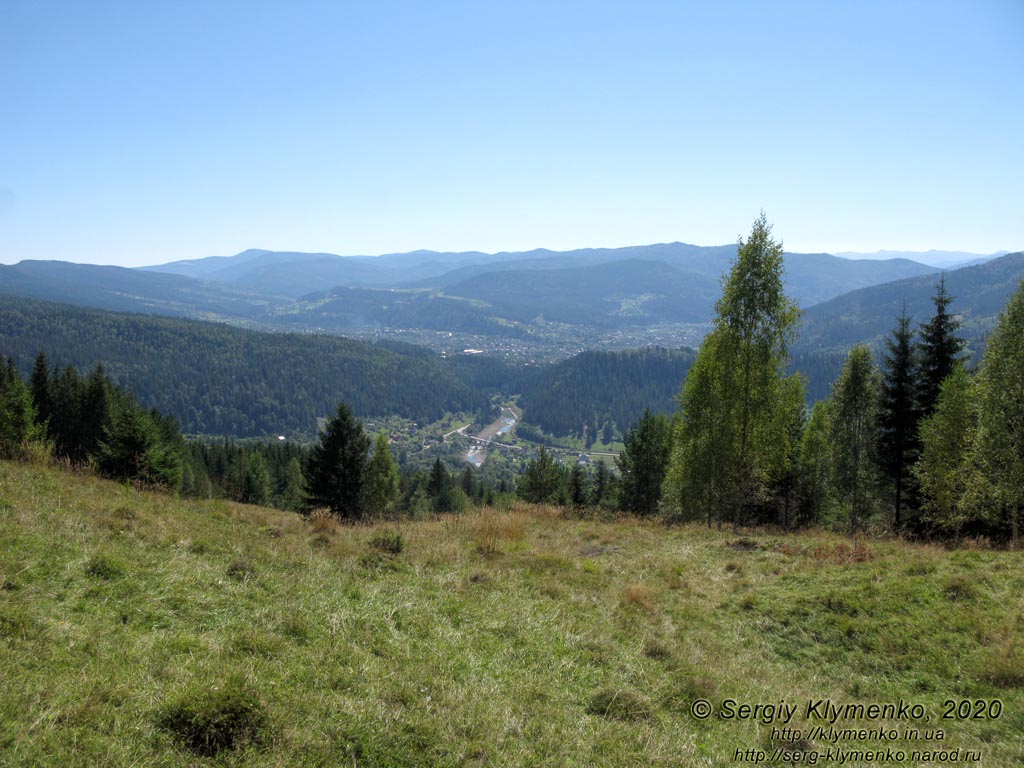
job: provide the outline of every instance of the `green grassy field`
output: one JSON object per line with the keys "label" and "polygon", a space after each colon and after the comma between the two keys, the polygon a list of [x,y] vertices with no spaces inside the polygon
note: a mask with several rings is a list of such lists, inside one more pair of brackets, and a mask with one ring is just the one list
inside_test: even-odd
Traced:
{"label": "green grassy field", "polygon": [[[737,533],[648,523],[566,520],[555,509],[526,507],[425,522],[348,527],[243,505],[179,500],[49,468],[1,463],[0,476],[0,765],[121,766],[236,765],[415,766],[734,766],[762,756],[762,765],[800,756],[803,764],[857,765],[858,750],[905,751],[887,764],[1024,765],[1024,560],[1020,553],[868,541],[857,544],[830,534]],[[851,711],[834,723],[837,729],[875,729],[876,734],[829,733],[830,721],[805,710],[818,699],[840,705],[919,704],[918,716]],[[756,718],[721,717],[745,703],[797,706],[788,724],[760,709]],[[697,700],[708,700],[715,713],[703,721],[692,713]],[[911,757],[960,749],[959,760]],[[877,729],[897,729],[897,739],[880,738]],[[965,764],[963,749],[981,756]],[[985,715],[973,720],[979,699]]]}

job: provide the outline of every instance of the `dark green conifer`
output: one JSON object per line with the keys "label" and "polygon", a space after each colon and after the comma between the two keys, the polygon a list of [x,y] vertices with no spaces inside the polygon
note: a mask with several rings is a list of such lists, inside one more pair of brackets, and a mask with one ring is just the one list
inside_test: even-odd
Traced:
{"label": "dark green conifer", "polygon": [[363,515],[363,482],[371,441],[347,404],[341,403],[320,434],[320,442],[314,449],[309,461],[307,481],[309,504],[314,507],[326,507],[336,516],[343,519],[360,519]]}
{"label": "dark green conifer", "polygon": [[949,294],[945,287],[943,274],[937,287],[937,293],[932,298],[935,308],[935,313],[931,320],[920,327],[920,372],[918,394],[918,403],[922,418],[931,415],[937,402],[942,383],[953,371],[965,346],[964,340],[958,336],[961,321],[954,315],[949,313],[948,308],[955,298]]}
{"label": "dark green conifer", "polygon": [[920,441],[918,435],[921,413],[918,403],[918,388],[919,370],[911,323],[905,305],[890,338],[886,338],[886,350],[884,354],[878,422],[878,460],[893,492],[894,515],[893,519],[894,529],[899,530],[903,524],[903,506],[914,484],[911,468],[920,454]]}

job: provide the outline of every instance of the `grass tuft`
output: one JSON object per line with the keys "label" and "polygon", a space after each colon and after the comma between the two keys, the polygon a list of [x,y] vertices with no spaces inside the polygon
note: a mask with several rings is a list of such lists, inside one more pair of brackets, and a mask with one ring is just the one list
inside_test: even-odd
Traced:
{"label": "grass tuft", "polygon": [[604,688],[595,693],[588,703],[586,709],[589,714],[617,720],[641,720],[648,719],[651,715],[650,707],[644,698],[638,694],[628,689],[623,690],[610,688]]}
{"label": "grass tuft", "polygon": [[666,660],[672,657],[672,653],[670,647],[664,643],[654,638],[648,638],[645,642],[643,648],[643,654],[648,658],[656,660]]}
{"label": "grass tuft", "polygon": [[247,560],[243,559],[235,559],[227,567],[226,572],[229,577],[237,581],[246,581],[255,577],[256,573],[255,567]]}
{"label": "grass tuft", "polygon": [[480,552],[486,555],[500,554],[502,542],[521,541],[525,537],[526,519],[524,515],[518,512],[509,512],[503,513],[492,510],[484,510],[474,516],[473,524],[473,537]]}
{"label": "grass tuft", "polygon": [[236,681],[231,681],[222,687],[210,689],[196,688],[186,692],[160,710],[156,718],[158,726],[172,734],[187,749],[202,757],[214,757],[227,750],[236,750],[251,744],[259,744],[266,736],[268,721],[264,706],[257,695]]}
{"label": "grass tuft", "polygon": [[339,529],[339,522],[329,509],[325,507],[313,509],[310,513],[308,519],[309,528],[313,533],[323,537],[329,537],[335,535]]}
{"label": "grass tuft", "polygon": [[404,543],[401,533],[394,531],[383,531],[370,538],[369,542],[369,546],[381,552],[394,555],[398,555],[403,551]]}
{"label": "grass tuft", "polygon": [[622,595],[622,602],[625,607],[636,607],[648,611],[653,610],[652,591],[648,586],[642,583],[637,583],[629,586],[624,589]]}
{"label": "grass tuft", "polygon": [[124,564],[110,557],[100,554],[90,558],[85,567],[85,573],[90,576],[105,580],[111,580],[123,576],[125,572],[125,568]]}
{"label": "grass tuft", "polygon": [[947,599],[953,602],[968,601],[972,600],[976,595],[976,589],[974,583],[961,573],[948,578],[943,588],[943,592]]}

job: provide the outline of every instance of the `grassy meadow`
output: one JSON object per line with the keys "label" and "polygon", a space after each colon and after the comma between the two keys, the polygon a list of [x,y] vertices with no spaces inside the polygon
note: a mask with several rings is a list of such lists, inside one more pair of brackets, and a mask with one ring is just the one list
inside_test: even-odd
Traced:
{"label": "grassy meadow", "polygon": [[[904,749],[908,757],[888,764],[919,765],[909,751],[972,750],[981,760],[935,764],[1024,765],[1024,554],[978,548],[946,549],[887,540],[854,541],[828,533],[737,532],[624,520],[607,522],[567,519],[555,508],[521,506],[438,520],[353,526],[219,501],[180,500],[52,468],[0,462],[0,765],[23,766],[730,766],[743,764],[736,751],[764,750],[766,764],[785,764],[775,748],[787,748],[805,764],[833,765],[824,750]],[[796,704],[790,728],[830,724],[803,716],[808,699],[857,704],[912,702],[922,706],[928,720],[839,718],[836,728],[917,728],[917,739],[781,737],[767,717],[722,719],[723,704]],[[969,718],[942,719],[947,700],[971,702]],[[716,713],[701,721],[691,711],[700,698],[711,703]],[[986,701],[984,717],[974,719],[975,700]]]}

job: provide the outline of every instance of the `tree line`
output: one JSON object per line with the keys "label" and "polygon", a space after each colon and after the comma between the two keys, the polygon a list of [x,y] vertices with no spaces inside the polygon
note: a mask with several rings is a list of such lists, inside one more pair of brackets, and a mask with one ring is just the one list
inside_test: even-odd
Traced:
{"label": "tree line", "polygon": [[2,367],[4,373],[0,377],[0,454],[7,458],[57,457],[74,464],[90,463],[104,476],[178,490],[182,482],[184,442],[176,420],[155,410],[142,408],[131,393],[115,385],[106,375],[102,366],[98,364],[86,377],[70,366],[59,371],[50,369],[45,354],[41,352],[36,358],[29,382],[24,382],[10,357]]}
{"label": "tree line", "polygon": [[880,366],[864,344],[851,348],[828,396],[806,409],[804,377],[786,372],[788,346],[795,336],[799,312],[782,291],[782,252],[762,214],[740,248],[716,308],[716,322],[700,349],[679,396],[680,407],[672,418],[647,414],[631,429],[618,462],[622,474],[620,508],[639,514],[660,514],[671,520],[702,520],[709,524],[831,525],[852,531],[885,530],[916,537],[960,537],[966,534],[1018,542],[1024,491],[1024,282],[1006,304],[975,371],[967,368],[958,317],[950,312],[952,298],[941,279],[933,297],[934,315],[915,330],[905,309],[888,338]]}
{"label": "tree line", "polygon": [[340,404],[313,447],[291,440],[237,442],[233,439],[185,440],[174,417],[141,406],[131,392],[113,383],[100,364],[84,375],[71,366],[52,370],[45,353],[37,354],[29,380],[23,380],[12,358],[0,357],[0,459],[47,460],[54,458],[71,465],[92,467],[102,476],[199,498],[221,498],[301,512],[323,507],[336,517],[348,520],[461,511],[473,505],[493,504],[510,496],[511,489],[503,482],[493,485],[468,466],[456,476],[438,458],[430,471],[400,472],[384,433],[372,440],[347,404]]}

